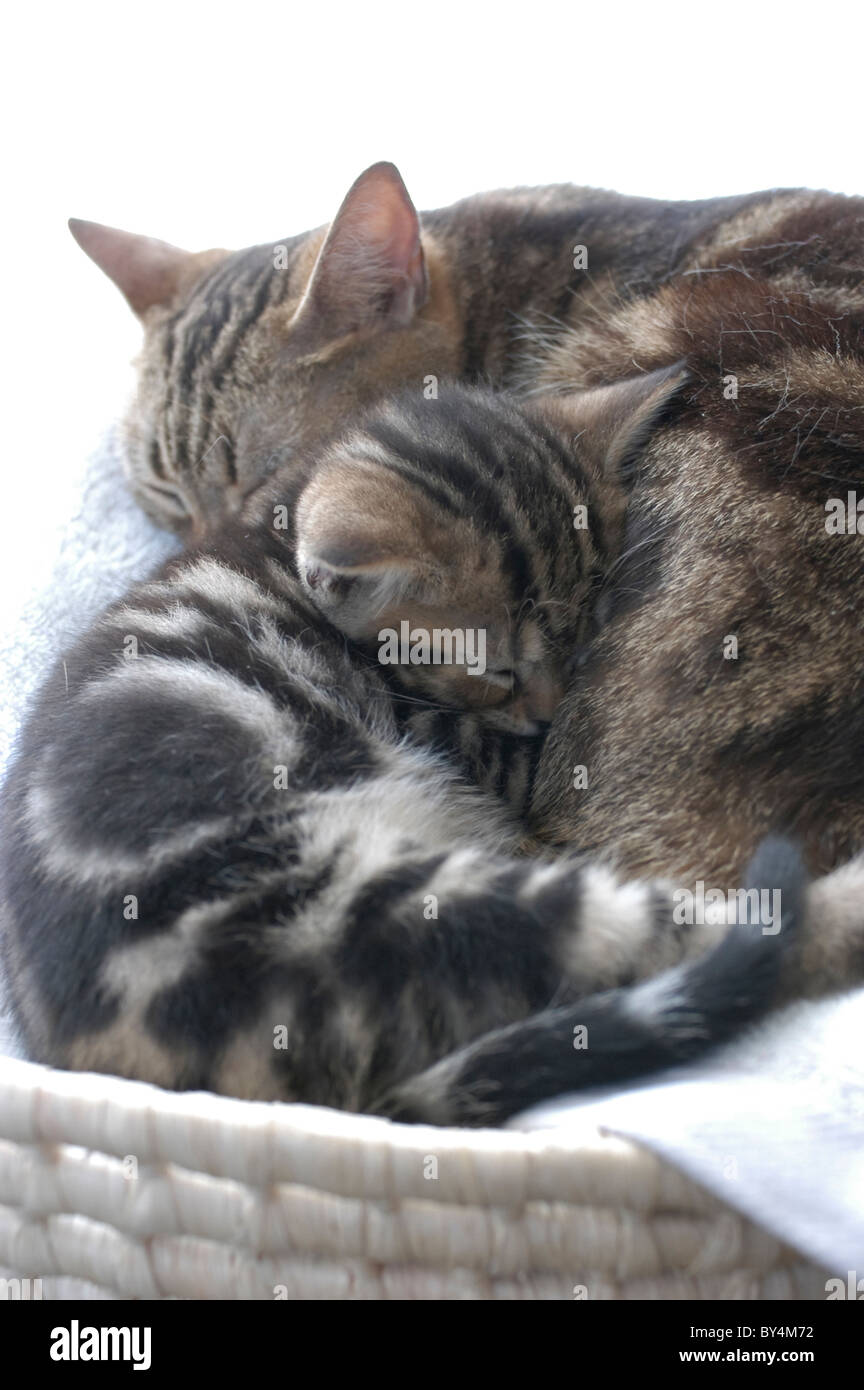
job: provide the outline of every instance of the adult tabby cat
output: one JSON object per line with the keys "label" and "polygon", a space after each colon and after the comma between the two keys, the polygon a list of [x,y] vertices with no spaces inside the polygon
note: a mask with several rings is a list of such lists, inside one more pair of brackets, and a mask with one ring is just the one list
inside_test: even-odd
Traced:
{"label": "adult tabby cat", "polygon": [[[768,829],[786,831],[802,844],[813,873],[828,871],[864,850],[864,524],[855,508],[864,509],[864,220],[862,199],[840,200],[829,219],[826,200],[815,197],[778,221],[767,236],[754,213],[730,247],[724,236],[692,266],[642,302],[620,305],[600,327],[585,326],[560,338],[537,377],[537,390],[558,390],[566,403],[573,381],[618,379],[635,361],[647,372],[686,354],[690,376],[671,417],[645,447],[630,498],[624,555],[607,592],[606,623],[576,677],[547,741],[532,807],[532,824],[549,843],[599,847],[627,875],[667,874],[723,887],[736,880],[753,846]],[[574,793],[567,769],[583,763],[589,789]],[[860,909],[864,914],[864,872],[860,871]]]}
{"label": "adult tabby cat", "polygon": [[[477,723],[520,730],[548,711],[562,663],[586,636],[597,579],[620,546],[619,483],[681,385],[681,373],[665,371],[584,401],[562,428],[482,392],[445,392],[437,402],[397,403],[325,453],[308,479],[291,470],[252,497],[244,517],[127,594],[62,658],[30,717],[4,793],[2,844],[4,947],[17,1019],[35,1059],[247,1097],[296,1099],[442,1122],[489,1123],[568,1087],[612,1080],[694,1055],[763,1011],[804,974],[813,988],[842,980],[854,942],[820,911],[820,885],[813,886],[803,943],[798,942],[804,883],[797,855],[785,842],[767,843],[753,871],[756,886],[782,891],[783,926],[674,926],[668,885],[617,885],[607,871],[566,858],[553,865],[513,858],[521,829],[499,800],[481,792],[414,736],[428,738],[430,718],[470,764]],[[366,655],[380,625],[402,622],[485,629],[489,664],[482,676],[430,667],[404,700],[401,673]],[[594,517],[588,530],[573,529],[574,506]],[[576,1026],[587,1027],[587,1049],[573,1047]]]}
{"label": "adult tabby cat", "polygon": [[[849,201],[820,194],[766,193],[696,202],[667,203],[567,185],[483,194],[419,218],[396,168],[383,162],[368,169],[351,187],[331,227],[245,250],[189,253],[161,242],[86,222],[69,223],[79,243],[121,288],[145,327],[138,391],[127,420],[128,469],[135,494],[151,518],[190,539],[239,508],[252,486],[278,467],[308,456],[326,434],[367,405],[406,385],[420,386],[430,377],[529,385],[546,355],[547,341],[567,324],[601,324],[618,301],[637,299],[677,272],[716,256],[717,244],[761,232],[768,243],[778,240],[784,221],[813,206],[828,219],[844,215]],[[572,384],[595,384],[597,373]]]}

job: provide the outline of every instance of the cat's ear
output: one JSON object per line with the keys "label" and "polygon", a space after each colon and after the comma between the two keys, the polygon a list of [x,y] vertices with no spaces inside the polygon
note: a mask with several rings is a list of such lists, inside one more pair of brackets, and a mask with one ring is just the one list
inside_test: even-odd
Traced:
{"label": "cat's ear", "polygon": [[196,259],[194,254],[159,240],[127,232],[97,223],[70,218],[68,225],[73,236],[84,251],[120,289],[135,312],[140,316],[154,306],[167,304],[174,296]]}
{"label": "cat's ear", "polygon": [[638,469],[639,458],[653,434],[666,417],[671,406],[690,378],[686,363],[681,362],[609,385],[577,392],[570,396],[547,398],[537,405],[558,415],[572,432],[576,451],[603,474],[627,485],[632,481]]}
{"label": "cat's ear", "polygon": [[396,166],[383,161],[370,167],[356,180],[344,200],[324,240],[302,300],[293,320],[294,326],[332,340],[363,328],[407,325],[428,297],[428,281],[418,215]]}
{"label": "cat's ear", "polygon": [[342,631],[355,638],[372,637],[378,631],[380,613],[408,596],[434,601],[438,567],[453,559],[447,553],[450,542],[424,505],[425,499],[390,470],[346,458],[318,471],[299,499],[296,516],[296,552],[299,577],[313,600]]}

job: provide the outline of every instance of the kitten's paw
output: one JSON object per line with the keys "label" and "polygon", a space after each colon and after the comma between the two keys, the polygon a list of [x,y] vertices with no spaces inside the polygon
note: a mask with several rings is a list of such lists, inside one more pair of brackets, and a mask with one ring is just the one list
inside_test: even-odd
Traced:
{"label": "kitten's paw", "polygon": [[485,1123],[495,1123],[492,1113],[474,1096],[460,1084],[460,1074],[466,1053],[461,1051],[450,1055],[420,1074],[414,1076],[394,1087],[376,1099],[368,1112],[404,1124],[426,1124],[440,1127],[455,1126],[479,1126]]}

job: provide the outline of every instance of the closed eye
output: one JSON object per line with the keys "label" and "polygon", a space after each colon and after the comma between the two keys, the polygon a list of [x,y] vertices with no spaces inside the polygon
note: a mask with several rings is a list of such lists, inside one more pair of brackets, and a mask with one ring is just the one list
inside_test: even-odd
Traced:
{"label": "closed eye", "polygon": [[190,516],[189,510],[180,494],[174,489],[166,485],[150,483],[147,490],[158,499],[160,507],[169,510],[178,520]]}
{"label": "closed eye", "polygon": [[503,668],[492,670],[487,668],[485,674],[485,678],[494,684],[499,685],[505,688],[510,688],[514,685],[516,678],[516,672],[508,668]]}
{"label": "closed eye", "polygon": [[206,450],[199,461],[199,468],[208,476],[212,476],[213,469],[221,467],[223,476],[222,481],[224,485],[233,486],[237,483],[236,457],[233,445],[226,435],[220,434]]}

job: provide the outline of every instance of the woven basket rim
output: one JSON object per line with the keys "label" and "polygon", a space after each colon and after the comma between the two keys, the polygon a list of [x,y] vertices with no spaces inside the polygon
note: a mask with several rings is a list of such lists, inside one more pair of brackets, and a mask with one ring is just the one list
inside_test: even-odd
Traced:
{"label": "woven basket rim", "polygon": [[559,1129],[515,1130],[470,1130],[416,1126],[304,1104],[240,1100],[202,1092],[170,1092],[148,1083],[94,1073],[68,1072],[17,1059],[0,1059],[0,1141],[41,1146],[76,1145],[121,1159],[133,1153],[140,1164],[179,1166],[199,1173],[258,1186],[282,1182],[297,1183],[339,1195],[390,1198],[416,1194],[423,1163],[431,1154],[438,1158],[443,1180],[421,1188],[425,1197],[450,1202],[522,1205],[527,1201],[594,1202],[601,1200],[654,1209],[667,1203],[704,1212],[715,1201],[703,1189],[648,1150],[585,1121]]}
{"label": "woven basket rim", "polygon": [[16,1059],[0,1059],[0,1264],[14,1278],[46,1278],[49,1297],[69,1297],[72,1284],[87,1297],[254,1299],[292,1299],[570,1299],[583,1284],[593,1298],[790,1298],[819,1296],[822,1277],[795,1252],[730,1208],[660,1157],[583,1119],[560,1129],[481,1131],[408,1126],[307,1105],[244,1101],[202,1093],[173,1093],[150,1084],[91,1073],[64,1072]]}

